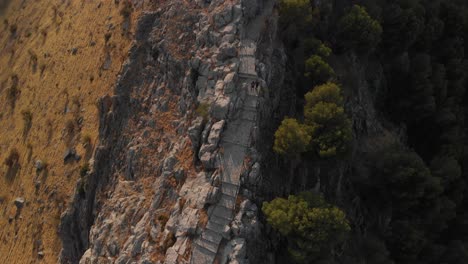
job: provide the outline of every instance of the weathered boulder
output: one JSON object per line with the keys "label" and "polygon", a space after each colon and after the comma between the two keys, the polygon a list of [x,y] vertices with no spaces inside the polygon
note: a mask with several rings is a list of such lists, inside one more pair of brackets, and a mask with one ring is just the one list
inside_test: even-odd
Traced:
{"label": "weathered boulder", "polygon": [[224,251],[224,259],[230,264],[247,264],[248,262],[246,259],[247,248],[247,244],[245,239],[243,238],[235,238],[228,243]]}
{"label": "weathered boulder", "polygon": [[235,72],[231,72],[226,75],[223,81],[225,85],[224,93],[228,94],[233,92],[234,91],[237,79],[238,78],[236,73]]}
{"label": "weathered boulder", "polygon": [[226,5],[226,6],[223,10],[218,13],[217,12],[214,16],[214,22],[216,27],[219,28],[220,28],[226,25],[232,21],[233,17],[233,6],[231,5]]}
{"label": "weathered boulder", "polygon": [[224,119],[227,117],[229,110],[230,98],[225,96],[220,96],[216,98],[216,100],[213,105],[212,110],[212,116],[217,119]]}
{"label": "weathered boulder", "polygon": [[259,180],[260,174],[260,164],[257,162],[255,162],[255,163],[252,167],[250,172],[248,176],[248,182],[251,184],[256,184],[260,179]]}
{"label": "weathered boulder", "polygon": [[217,56],[217,59],[221,61],[227,60],[227,59],[235,57],[237,54],[237,48],[232,44],[225,42],[220,45],[219,52]]}
{"label": "weathered boulder", "polygon": [[225,124],[225,120],[222,120],[217,122],[212,125],[208,139],[208,144],[212,144],[216,146],[218,145],[220,138],[220,136]]}
{"label": "weathered boulder", "polygon": [[200,157],[200,161],[201,161],[205,169],[214,169],[218,166],[217,163],[217,152],[211,153],[213,152],[206,152]]}
{"label": "weathered boulder", "polygon": [[216,187],[212,187],[210,191],[206,198],[205,204],[216,204],[219,200],[221,196],[221,192],[220,188]]}

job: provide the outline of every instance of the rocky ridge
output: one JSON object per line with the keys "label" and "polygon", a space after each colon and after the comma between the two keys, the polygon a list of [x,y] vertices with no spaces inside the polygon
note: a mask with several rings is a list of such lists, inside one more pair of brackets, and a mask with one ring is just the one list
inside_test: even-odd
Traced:
{"label": "rocky ridge", "polygon": [[[258,207],[248,199],[252,194],[240,185],[259,181],[261,158],[256,149],[259,119],[274,107],[269,102],[272,64],[259,62],[258,55],[273,52],[273,48],[257,51],[257,45],[273,45],[275,30],[265,26],[273,13],[273,1],[171,1],[162,3],[158,10],[143,14],[139,21],[135,40],[127,61],[123,66],[113,95],[100,98],[100,142],[91,161],[91,170],[78,184],[72,205],[62,217],[60,229],[63,245],[60,262],[68,263],[212,263],[216,260],[227,263],[260,263],[254,259],[265,252],[256,252],[255,257],[250,251],[266,246],[253,246],[261,234],[262,227],[258,219]],[[209,105],[209,116],[196,116],[195,105]]]}

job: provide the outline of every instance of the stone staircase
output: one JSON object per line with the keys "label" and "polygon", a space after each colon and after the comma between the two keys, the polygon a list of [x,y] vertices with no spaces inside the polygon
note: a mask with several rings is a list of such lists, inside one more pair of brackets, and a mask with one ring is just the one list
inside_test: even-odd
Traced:
{"label": "stone staircase", "polygon": [[218,202],[210,213],[208,222],[200,237],[194,242],[194,246],[191,263],[196,264],[210,264],[214,262],[223,239],[223,235],[228,231],[227,227],[234,218],[237,197],[240,187],[240,179],[248,149],[251,145],[252,134],[257,118],[258,98],[258,94],[250,88],[251,82],[258,79],[255,69],[255,56],[256,46],[254,42],[249,40],[241,41],[240,58],[241,61],[238,74],[238,85],[241,87],[244,101],[241,108],[235,118],[229,121],[222,135],[220,145],[224,150],[223,158],[221,156],[221,196]]}

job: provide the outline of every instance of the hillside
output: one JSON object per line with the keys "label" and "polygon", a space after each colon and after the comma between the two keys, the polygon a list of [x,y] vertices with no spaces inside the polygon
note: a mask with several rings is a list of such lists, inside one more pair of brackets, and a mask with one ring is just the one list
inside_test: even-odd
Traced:
{"label": "hillside", "polygon": [[[43,263],[55,263],[61,248],[61,243],[57,233],[60,217],[66,208],[80,174],[80,169],[93,153],[98,132],[97,99],[106,94],[110,94],[133,37],[134,21],[142,7],[136,7],[136,11],[124,10],[124,4],[111,1],[11,1],[0,16],[2,24],[0,28],[0,129],[0,229],[0,263],[35,263],[40,261],[39,251],[44,254]],[[74,148],[81,159],[64,162],[64,155],[67,150]],[[11,168],[3,163],[15,149],[18,154],[18,161]],[[24,198],[23,209],[19,213],[14,203],[15,198]]]}

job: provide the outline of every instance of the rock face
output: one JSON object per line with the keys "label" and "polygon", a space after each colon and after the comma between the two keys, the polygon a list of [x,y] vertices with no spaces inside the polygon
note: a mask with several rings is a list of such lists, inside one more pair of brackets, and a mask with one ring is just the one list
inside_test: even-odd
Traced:
{"label": "rock face", "polygon": [[[143,14],[138,23],[134,42],[114,89],[114,95],[102,97],[98,104],[100,116],[100,136],[89,174],[79,183],[71,207],[62,216],[60,230],[63,246],[60,263],[213,263],[217,257],[224,263],[267,263],[267,244],[262,243],[262,226],[258,219],[259,207],[246,198],[251,191],[242,189],[241,183],[256,184],[261,180],[261,157],[256,149],[259,141],[258,126],[263,116],[269,116],[273,108],[266,93],[260,93],[260,89],[270,87],[274,89],[281,86],[281,76],[276,76],[272,65],[279,61],[278,67],[284,65],[282,51],[274,49],[276,18],[273,14],[273,0],[257,1],[177,1],[161,2],[157,10]],[[258,55],[271,56],[276,52],[280,55],[277,60],[261,64]],[[207,117],[194,110],[200,104],[208,105]],[[252,88],[252,82],[261,83],[260,87]],[[72,155],[68,152],[64,160],[72,159]],[[257,51],[263,47],[266,54]]]}

